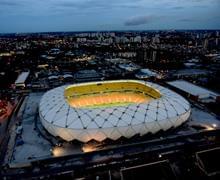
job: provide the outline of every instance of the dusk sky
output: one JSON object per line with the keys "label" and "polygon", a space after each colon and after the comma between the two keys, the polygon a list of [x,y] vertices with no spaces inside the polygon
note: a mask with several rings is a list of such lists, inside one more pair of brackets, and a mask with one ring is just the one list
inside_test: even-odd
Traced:
{"label": "dusk sky", "polygon": [[21,32],[34,32],[57,31],[65,31],[116,30],[141,30],[164,29],[220,29],[220,0],[0,0],[0,33]]}

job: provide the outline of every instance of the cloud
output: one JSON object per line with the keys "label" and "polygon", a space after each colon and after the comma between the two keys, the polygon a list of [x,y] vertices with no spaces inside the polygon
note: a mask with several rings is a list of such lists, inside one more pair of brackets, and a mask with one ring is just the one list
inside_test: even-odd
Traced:
{"label": "cloud", "polygon": [[195,18],[182,18],[184,19],[180,19],[177,21],[184,22],[191,22],[196,21]]}
{"label": "cloud", "polygon": [[159,18],[156,16],[148,15],[144,15],[146,16],[139,16],[133,17],[125,21],[124,25],[127,26],[136,26],[150,23],[155,22],[153,21]]}
{"label": "cloud", "polygon": [[[126,29],[133,30],[147,28],[151,29],[170,28],[211,28],[215,27],[219,28],[219,10],[220,0],[141,0],[0,0],[0,20],[2,23],[0,27],[0,32],[23,31],[31,31],[68,30],[68,31],[75,30],[94,30],[105,29],[126,30]],[[129,19],[133,14],[135,17]]]}
{"label": "cloud", "polygon": [[179,9],[184,9],[184,7],[182,6],[176,6],[171,9],[181,10]]}
{"label": "cloud", "polygon": [[69,8],[82,9],[98,9],[96,8],[103,9],[121,8],[142,8],[140,7],[142,6],[137,3],[142,1],[140,0],[135,0],[137,1],[129,0],[112,0],[108,1],[98,0],[89,0],[83,1],[85,0],[79,1],[65,1],[67,0],[60,2],[56,2],[55,4],[61,7]]}
{"label": "cloud", "polygon": [[0,6],[15,6],[22,5],[22,2],[15,1],[1,0],[0,1]]}

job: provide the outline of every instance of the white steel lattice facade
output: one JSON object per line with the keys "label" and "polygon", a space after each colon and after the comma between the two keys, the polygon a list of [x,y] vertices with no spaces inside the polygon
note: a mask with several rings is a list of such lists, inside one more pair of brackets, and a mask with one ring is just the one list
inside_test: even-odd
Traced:
{"label": "white steel lattice facade", "polygon": [[[138,103],[132,103],[123,105],[111,106],[103,106],[91,108],[92,107],[75,107],[70,104],[64,94],[66,90],[69,86],[62,86],[51,90],[45,93],[40,101],[39,110],[40,119],[46,130],[54,136],[57,136],[67,141],[78,140],[82,142],[87,142],[93,139],[98,141],[102,141],[107,138],[114,140],[116,140],[122,136],[128,138],[138,134],[143,135],[150,133],[155,133],[161,130],[165,131],[171,128],[179,126],[189,118],[191,111],[190,104],[183,97],[168,89],[153,83],[133,80],[122,80],[118,81],[107,81],[77,84],[72,86],[81,86],[103,84],[111,83],[113,88],[114,83],[134,83],[146,86],[149,90],[145,92],[151,94],[152,90],[158,93],[160,96],[153,98],[149,101]],[[122,93],[124,87],[118,90]],[[136,88],[137,92],[138,88]]]}

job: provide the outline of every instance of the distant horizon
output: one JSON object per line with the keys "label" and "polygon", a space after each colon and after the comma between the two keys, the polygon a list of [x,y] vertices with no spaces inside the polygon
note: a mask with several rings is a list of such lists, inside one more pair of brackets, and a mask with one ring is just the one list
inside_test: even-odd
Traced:
{"label": "distant horizon", "polygon": [[88,33],[101,32],[99,33],[106,32],[144,32],[153,31],[151,32],[158,31],[220,31],[220,27],[219,29],[156,29],[140,30],[142,29],[138,30],[84,30],[74,31],[76,30],[68,31],[41,31],[25,32],[0,32],[0,35],[15,34],[36,34],[40,33],[38,34],[49,33]]}

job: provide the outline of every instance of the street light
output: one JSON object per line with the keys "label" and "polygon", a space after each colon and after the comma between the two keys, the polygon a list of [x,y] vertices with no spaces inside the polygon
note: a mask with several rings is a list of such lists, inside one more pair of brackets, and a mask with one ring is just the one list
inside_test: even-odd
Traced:
{"label": "street light", "polygon": [[55,146],[52,150],[52,153],[54,157],[57,157],[65,155],[64,150],[62,147]]}
{"label": "street light", "polygon": [[216,128],[217,126],[218,125],[214,123],[212,124],[213,128]]}
{"label": "street light", "polygon": [[86,146],[85,144],[82,148],[83,152],[91,152],[97,150],[97,148],[95,146],[86,144]]}
{"label": "street light", "polygon": [[163,157],[161,156],[163,155],[159,154],[159,158]]}

